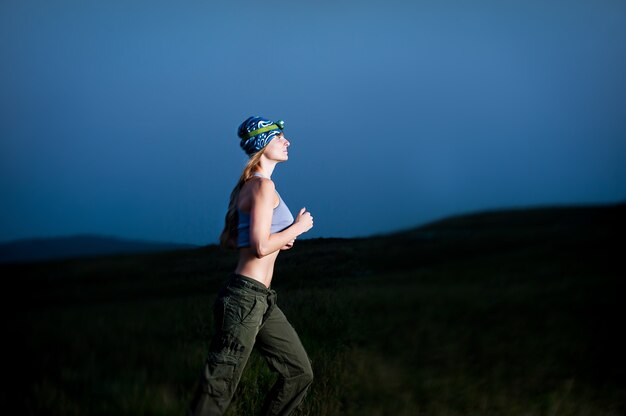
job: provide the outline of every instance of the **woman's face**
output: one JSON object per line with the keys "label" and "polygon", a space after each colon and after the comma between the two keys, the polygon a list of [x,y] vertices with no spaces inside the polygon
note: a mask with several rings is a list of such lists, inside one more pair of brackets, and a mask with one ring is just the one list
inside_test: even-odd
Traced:
{"label": "woman's face", "polygon": [[271,159],[279,161],[283,161],[288,160],[288,146],[290,146],[290,142],[286,139],[283,133],[280,133],[273,138],[268,144],[266,150],[264,151],[264,155]]}

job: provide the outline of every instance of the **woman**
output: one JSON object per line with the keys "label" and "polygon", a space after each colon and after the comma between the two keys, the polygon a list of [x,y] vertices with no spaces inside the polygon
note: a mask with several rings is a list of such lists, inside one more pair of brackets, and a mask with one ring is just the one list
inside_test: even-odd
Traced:
{"label": "woman", "polygon": [[284,121],[273,122],[258,116],[248,117],[238,128],[238,135],[241,139],[240,145],[250,158],[237,184],[231,194],[229,206],[220,240],[221,247],[239,249],[239,260],[236,268],[219,291],[213,309],[216,328],[198,387],[189,409],[189,415],[222,415],[229,405],[253,346],[264,356],[271,369],[278,373],[278,379],[265,400],[262,415],[289,415],[303,400],[313,379],[311,364],[298,336],[276,303],[276,292],[270,288],[275,262],[280,250],[291,249],[297,236],[313,228],[313,217],[302,207],[295,220],[277,191],[271,177],[276,164],[288,160],[288,147],[290,143],[283,133]]}

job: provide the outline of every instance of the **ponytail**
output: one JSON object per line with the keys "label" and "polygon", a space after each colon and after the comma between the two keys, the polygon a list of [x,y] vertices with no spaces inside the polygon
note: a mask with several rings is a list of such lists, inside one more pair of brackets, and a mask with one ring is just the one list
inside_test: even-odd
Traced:
{"label": "ponytail", "polygon": [[230,194],[230,200],[228,209],[225,218],[225,225],[223,230],[220,235],[220,247],[228,249],[237,249],[238,230],[237,230],[239,218],[237,207],[238,197],[241,189],[247,180],[254,176],[253,174],[260,163],[261,156],[265,147],[251,156],[243,170],[238,182]]}

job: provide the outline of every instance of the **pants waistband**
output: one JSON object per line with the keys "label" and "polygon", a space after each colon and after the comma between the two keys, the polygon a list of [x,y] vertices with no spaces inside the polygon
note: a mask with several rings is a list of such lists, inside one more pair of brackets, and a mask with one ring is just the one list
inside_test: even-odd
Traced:
{"label": "pants waistband", "polygon": [[232,272],[229,276],[229,278],[227,282],[227,286],[235,287],[246,288],[259,292],[263,294],[268,294],[274,290],[268,288],[262,283],[250,277]]}

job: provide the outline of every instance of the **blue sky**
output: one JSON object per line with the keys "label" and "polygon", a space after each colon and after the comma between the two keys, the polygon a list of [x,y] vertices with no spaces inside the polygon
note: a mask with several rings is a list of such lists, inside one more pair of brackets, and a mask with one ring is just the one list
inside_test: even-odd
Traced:
{"label": "blue sky", "polygon": [[315,227],[299,238],[366,236],[415,226],[453,214],[508,207],[606,203],[626,200],[626,47],[626,3],[615,1],[532,2],[398,2],[230,2],[220,5],[210,2],[91,2],[3,1],[0,6],[0,191],[2,210],[0,240],[91,233],[151,240],[204,244],[217,243],[230,194],[247,159],[235,134],[239,123],[252,114],[286,121],[285,134],[291,141],[289,161],[277,166],[272,178],[294,216],[304,206],[315,216]]}

